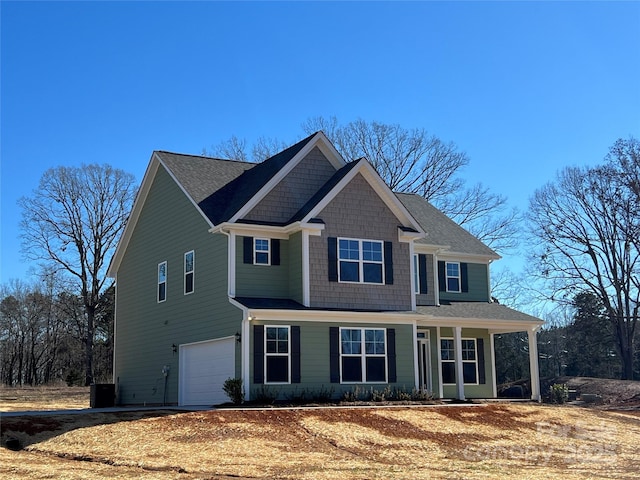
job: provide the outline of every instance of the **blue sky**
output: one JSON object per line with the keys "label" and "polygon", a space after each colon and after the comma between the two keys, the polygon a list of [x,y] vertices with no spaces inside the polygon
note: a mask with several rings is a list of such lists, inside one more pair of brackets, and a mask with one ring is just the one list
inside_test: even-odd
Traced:
{"label": "blue sky", "polygon": [[304,136],[300,124],[310,117],[336,115],[341,122],[362,119],[425,129],[465,151],[472,162],[463,174],[469,183],[482,182],[494,192],[507,196],[511,205],[526,210],[529,196],[565,166],[599,163],[617,138],[640,137],[640,2],[295,2],[182,2],[0,2],[1,27],[0,78],[1,232],[0,284],[12,278],[26,279],[29,265],[20,258],[18,197],[31,194],[45,170],[53,166],[104,162],[131,172],[140,182],[153,149],[198,154],[233,135],[252,141],[263,135],[293,143]]}

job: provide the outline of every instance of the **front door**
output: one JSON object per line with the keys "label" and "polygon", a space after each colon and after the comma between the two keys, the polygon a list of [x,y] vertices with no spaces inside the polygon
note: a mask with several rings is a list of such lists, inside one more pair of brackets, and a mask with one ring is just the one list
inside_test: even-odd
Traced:
{"label": "front door", "polygon": [[419,381],[419,388],[421,391],[432,392],[431,370],[430,351],[430,346],[428,334],[427,332],[419,332],[417,341],[418,353]]}

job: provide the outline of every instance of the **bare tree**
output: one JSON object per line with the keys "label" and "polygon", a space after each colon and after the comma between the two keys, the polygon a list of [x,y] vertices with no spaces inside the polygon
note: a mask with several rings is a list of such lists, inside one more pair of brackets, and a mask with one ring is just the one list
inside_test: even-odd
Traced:
{"label": "bare tree", "polygon": [[302,126],[307,133],[322,130],[345,158],[350,161],[364,157],[369,160],[392,190],[399,192],[416,193],[432,203],[459,224],[467,229],[479,239],[497,251],[503,251],[516,246],[517,232],[521,218],[516,209],[508,209],[505,197],[494,194],[480,184],[467,187],[459,174],[469,163],[469,157],[452,143],[446,143],[423,129],[406,129],[398,125],[364,121],[360,119],[340,126],[336,117],[314,117],[306,121]]}
{"label": "bare tree", "polygon": [[624,151],[637,160],[640,153],[640,146],[635,139],[618,141],[608,154],[605,165],[592,168],[571,167],[559,172],[556,181],[537,190],[531,200],[529,216],[532,242],[532,264],[549,286],[550,296],[557,301],[571,299],[578,293],[584,291],[593,293],[602,303],[614,330],[622,364],[623,379],[633,379],[634,339],[640,305],[640,247],[638,238],[640,199],[634,189],[633,176],[634,170],[627,167],[626,157],[619,153]]}
{"label": "bare tree", "polygon": [[100,305],[101,294],[107,286],[106,268],[127,219],[136,191],[133,175],[106,165],[91,164],[80,167],[57,167],[46,171],[42,177],[39,186],[30,197],[22,197],[18,202],[22,210],[22,247],[27,258],[40,261],[68,274],[75,280],[84,304],[86,328],[85,345],[85,385],[93,382],[93,354],[95,314]]}

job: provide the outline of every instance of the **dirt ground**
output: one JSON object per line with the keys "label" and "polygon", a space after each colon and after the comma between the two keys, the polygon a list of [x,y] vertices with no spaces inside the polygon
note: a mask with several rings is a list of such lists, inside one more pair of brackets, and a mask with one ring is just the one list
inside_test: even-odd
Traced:
{"label": "dirt ground", "polygon": [[[544,405],[531,403],[502,403],[409,407],[218,410],[184,413],[165,410],[138,412],[26,417],[5,417],[1,419],[2,443],[13,437],[21,444],[19,452],[0,447],[0,478],[14,479],[35,478],[91,479],[95,478],[209,480],[236,479],[363,479],[516,478],[532,479],[637,478],[640,462],[636,447],[640,442],[640,409],[625,401],[620,406],[603,402],[595,408]],[[7,392],[0,391],[0,411],[7,411]]]}

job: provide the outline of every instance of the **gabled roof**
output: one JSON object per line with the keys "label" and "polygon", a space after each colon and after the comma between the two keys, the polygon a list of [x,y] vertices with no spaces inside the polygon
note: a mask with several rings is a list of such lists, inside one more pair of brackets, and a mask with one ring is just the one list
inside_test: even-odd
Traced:
{"label": "gabled roof", "polygon": [[415,243],[446,248],[447,253],[486,256],[495,259],[501,258],[498,254],[423,198],[416,194],[396,193],[397,197],[411,213],[427,234],[425,238],[419,240]]}
{"label": "gabled roof", "polygon": [[259,164],[181,155],[164,152],[156,152],[163,163],[174,177],[213,225],[227,221],[244,206],[317,135],[313,134],[283,151]]}

